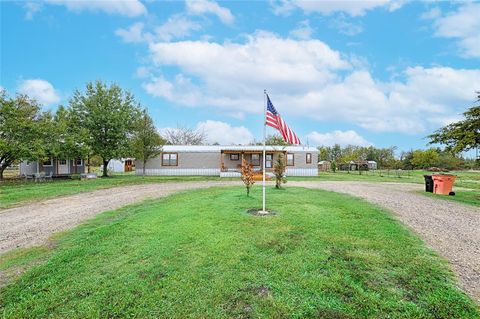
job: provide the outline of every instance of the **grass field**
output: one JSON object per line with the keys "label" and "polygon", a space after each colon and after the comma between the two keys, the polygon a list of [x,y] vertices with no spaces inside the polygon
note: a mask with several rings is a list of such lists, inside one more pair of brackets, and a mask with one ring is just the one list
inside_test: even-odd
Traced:
{"label": "grass field", "polygon": [[38,248],[11,253],[0,261],[0,269],[12,273],[16,267],[25,268],[29,264],[38,264],[0,291],[0,312],[5,318],[26,317],[88,318],[93,317],[190,318],[477,318],[480,313],[473,301],[455,287],[453,277],[445,262],[423,246],[421,242],[386,212],[363,201],[332,192],[294,188],[282,190],[268,189],[270,207],[278,212],[276,216],[256,217],[247,214],[246,210],[258,204],[261,193],[260,188],[253,188],[253,197],[247,198],[241,187],[192,191],[102,214],[93,220],[56,239],[51,248]]}
{"label": "grass field", "polygon": [[[0,209],[35,201],[60,196],[70,195],[94,190],[126,185],[175,181],[181,181],[228,180],[214,176],[148,176],[144,177],[131,174],[118,174],[108,178],[99,178],[94,180],[82,181],[77,179],[71,180],[57,180],[52,183],[14,182],[0,183]],[[322,172],[316,177],[289,177],[288,180],[345,181],[388,182],[424,183],[423,175],[432,173],[425,171],[390,171],[362,172],[361,175],[356,172],[338,172],[334,173],[328,172]],[[446,199],[452,200],[474,205],[480,206],[480,182],[480,172],[472,172],[459,171],[450,173],[458,176],[454,186],[468,188],[473,192],[457,191],[457,195]]]}

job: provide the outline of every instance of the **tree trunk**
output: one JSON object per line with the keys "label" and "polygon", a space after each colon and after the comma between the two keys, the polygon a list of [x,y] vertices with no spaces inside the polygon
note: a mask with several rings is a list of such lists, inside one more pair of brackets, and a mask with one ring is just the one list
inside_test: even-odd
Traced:
{"label": "tree trunk", "polygon": [[143,171],[142,175],[145,176],[146,166],[146,164],[147,160],[143,160],[143,166],[142,171]]}
{"label": "tree trunk", "polygon": [[90,156],[88,156],[87,159],[87,163],[88,169],[87,173],[91,173],[91,170],[90,165],[91,167],[90,160]]}
{"label": "tree trunk", "polygon": [[109,160],[105,160],[104,158],[103,163],[103,173],[102,177],[108,177],[108,166]]}
{"label": "tree trunk", "polygon": [[3,181],[4,177],[3,178],[4,171],[6,168],[6,166],[2,166],[4,165],[0,166],[0,181]]}

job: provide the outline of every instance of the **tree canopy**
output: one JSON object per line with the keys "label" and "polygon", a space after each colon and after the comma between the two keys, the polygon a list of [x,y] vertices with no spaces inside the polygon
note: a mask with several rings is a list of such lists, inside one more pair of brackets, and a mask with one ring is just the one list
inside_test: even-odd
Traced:
{"label": "tree canopy", "polygon": [[35,100],[29,98],[25,95],[19,95],[14,98],[7,96],[6,91],[0,91],[0,180],[3,179],[3,173],[5,169],[16,161],[22,159],[38,159],[45,156],[45,146],[43,140],[44,134],[42,133],[48,125],[48,114],[41,112],[41,108]]}
{"label": "tree canopy", "polygon": [[201,145],[206,143],[206,136],[205,132],[201,130],[178,126],[177,128],[170,128],[163,130],[162,137],[166,140],[166,144],[173,145]]}
{"label": "tree canopy", "polygon": [[132,94],[123,90],[116,84],[107,85],[99,80],[94,83],[88,82],[84,92],[76,91],[70,101],[70,106],[73,120],[77,122],[79,126],[85,129],[87,133],[83,142],[91,149],[92,153],[101,157],[103,162],[103,176],[108,176],[107,167],[111,159],[124,157],[123,156],[128,153],[129,138],[135,127],[135,123],[138,118],[140,113],[140,109]]}
{"label": "tree canopy", "polygon": [[[440,129],[428,136],[431,144],[439,143],[445,145],[447,150],[456,154],[478,148],[480,145],[480,105],[469,108],[466,112],[463,113],[464,119],[450,124]],[[476,92],[478,96],[476,102],[480,102],[480,92]]]}

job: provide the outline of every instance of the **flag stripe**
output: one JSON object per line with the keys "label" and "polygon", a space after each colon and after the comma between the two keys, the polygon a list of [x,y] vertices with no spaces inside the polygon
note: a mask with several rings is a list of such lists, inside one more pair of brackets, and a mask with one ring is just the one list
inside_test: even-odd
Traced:
{"label": "flag stripe", "polygon": [[293,130],[290,129],[286,123],[281,117],[271,102],[267,94],[267,103],[266,122],[265,124],[274,128],[278,130],[282,136],[285,142],[292,144],[301,144],[300,139],[296,135]]}

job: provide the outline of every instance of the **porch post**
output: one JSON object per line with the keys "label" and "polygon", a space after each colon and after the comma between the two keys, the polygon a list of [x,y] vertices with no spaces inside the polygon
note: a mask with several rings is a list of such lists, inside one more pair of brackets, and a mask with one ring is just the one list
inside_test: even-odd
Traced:
{"label": "porch post", "polygon": [[223,161],[224,154],[222,150],[220,153],[220,172],[224,171],[223,170],[224,164],[224,159]]}

